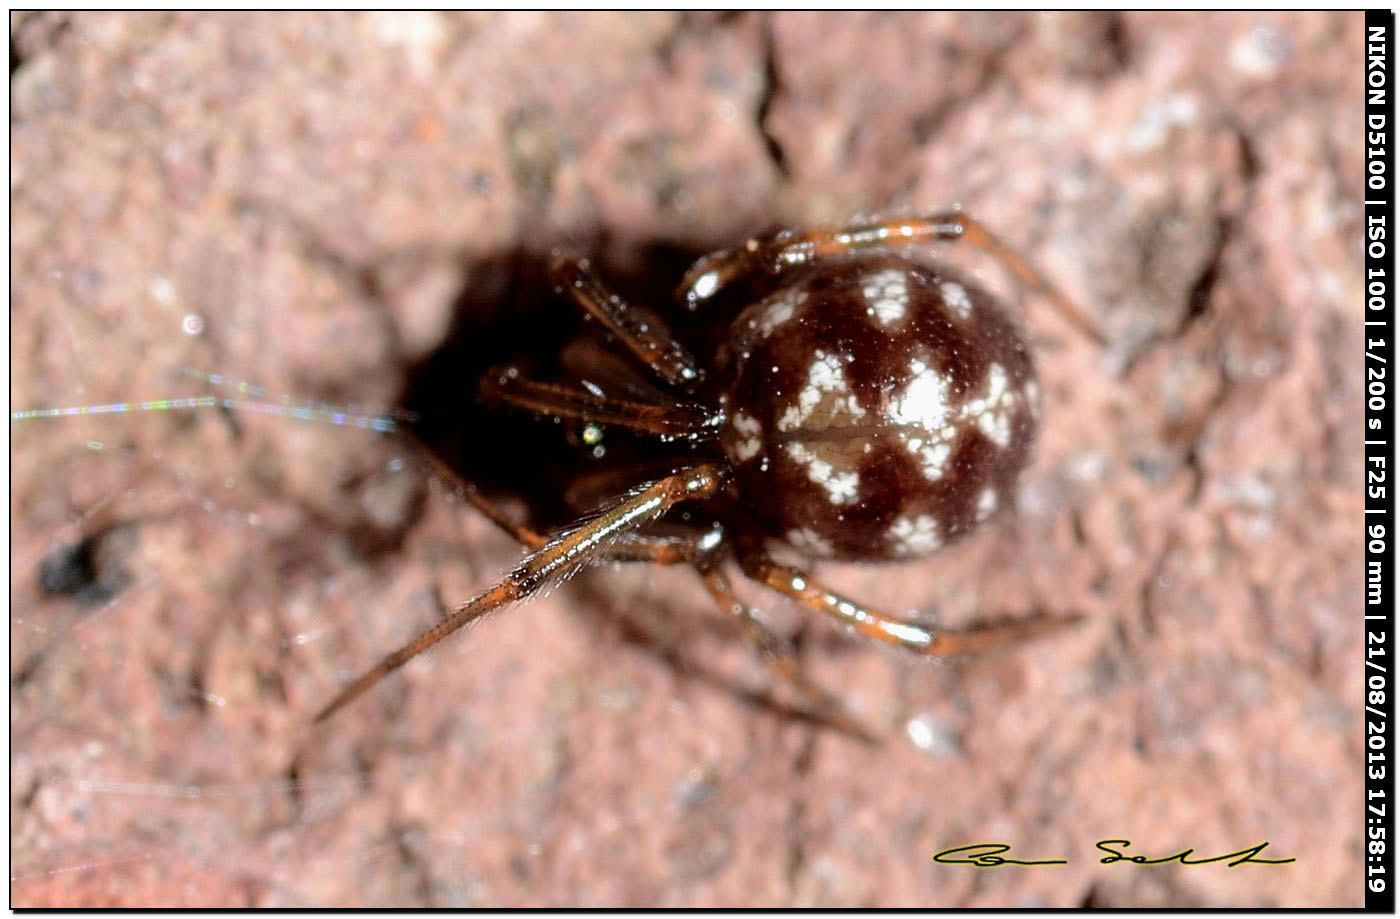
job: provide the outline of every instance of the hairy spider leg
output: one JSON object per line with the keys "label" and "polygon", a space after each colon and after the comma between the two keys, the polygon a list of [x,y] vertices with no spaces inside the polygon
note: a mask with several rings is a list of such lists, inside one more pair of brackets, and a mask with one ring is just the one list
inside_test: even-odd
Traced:
{"label": "hairy spider leg", "polygon": [[607,556],[617,537],[657,519],[677,503],[711,497],[722,487],[724,468],[710,464],[700,464],[679,471],[663,479],[639,487],[580,526],[557,533],[529,555],[508,575],[399,649],[392,652],[342,690],[313,718],[313,724],[322,722],[398,668],[458,630],[513,601],[525,599],[546,585],[562,580],[588,562]]}
{"label": "hairy spider leg", "polygon": [[695,358],[672,334],[660,317],[646,308],[628,303],[610,291],[593,270],[587,260],[565,259],[555,264],[551,271],[551,280],[590,315],[599,321],[660,378],[666,382],[687,391],[693,390],[702,380],[703,374]]}
{"label": "hairy spider leg", "polygon": [[754,610],[738,598],[727,575],[720,569],[712,565],[697,564],[696,569],[709,593],[721,610],[737,620],[745,637],[755,648],[760,658],[775,677],[786,681],[813,705],[818,718],[868,743],[877,743],[881,734],[852,713],[837,694],[808,678],[803,671],[790,645],[763,623]]}
{"label": "hairy spider leg", "polygon": [[904,621],[877,609],[853,601],[832,591],[803,571],[777,562],[761,551],[740,554],[740,565],[749,576],[775,591],[795,600],[808,609],[821,613],[852,627],[862,635],[896,645],[926,656],[944,656],[983,651],[1030,639],[1079,622],[1080,615],[1039,613],[1027,619],[1012,621],[1002,620],[974,626],[965,630],[936,629]]}
{"label": "hairy spider leg", "polygon": [[796,231],[786,230],[768,237],[751,239],[742,246],[702,258],[685,275],[676,296],[692,310],[729,283],[754,271],[776,275],[788,268],[809,264],[816,260],[854,250],[924,245],[934,241],[965,241],[989,254],[1027,287],[1045,298],[1066,321],[1101,346],[1105,340],[1088,314],[1062,294],[1023,257],[971,217],[958,211],[926,216],[908,216],[879,221]]}
{"label": "hairy spider leg", "polygon": [[[707,542],[717,542],[719,535],[711,536],[709,531],[699,536],[692,534],[657,534],[629,531],[615,536],[609,546],[600,551],[600,560],[648,563],[663,565],[693,564],[699,556],[697,549]],[[468,503],[504,532],[530,550],[538,550],[548,542],[548,537],[511,519],[500,507],[458,476],[437,457],[427,452],[426,457],[436,470],[439,478],[448,483],[457,496]],[[617,492],[615,488],[608,496],[614,499]]]}
{"label": "hairy spider leg", "polygon": [[523,377],[508,367],[485,373],[480,384],[480,395],[487,401],[518,407],[542,416],[566,418],[608,425],[669,440],[695,440],[718,436],[717,420],[701,406],[678,402],[669,405],[653,404],[614,397],[570,384],[540,382]]}

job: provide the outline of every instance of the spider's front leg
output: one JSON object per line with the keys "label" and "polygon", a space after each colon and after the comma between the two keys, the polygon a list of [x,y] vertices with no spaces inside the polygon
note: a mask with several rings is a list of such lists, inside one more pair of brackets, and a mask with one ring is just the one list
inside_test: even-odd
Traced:
{"label": "spider's front leg", "polygon": [[483,376],[479,391],[481,398],[490,403],[504,404],[532,412],[542,417],[566,418],[586,423],[592,422],[669,440],[695,440],[716,436],[717,413],[705,411],[701,406],[673,399],[669,404],[655,404],[606,395],[595,387],[591,390],[582,385],[537,381],[523,377],[512,367],[493,369]]}
{"label": "spider's front leg", "polygon": [[560,290],[567,294],[588,314],[600,322],[662,380],[685,391],[691,391],[702,382],[703,374],[698,362],[674,336],[659,316],[643,307],[628,303],[608,289],[587,260],[565,259],[556,263],[551,272],[551,279]]}
{"label": "spider's front leg", "polygon": [[581,526],[557,533],[525,558],[519,566],[486,591],[461,606],[406,645],[381,659],[377,664],[346,687],[319,712],[313,722],[322,722],[400,667],[461,628],[514,601],[525,599],[546,585],[562,580],[580,567],[600,558],[607,558],[618,539],[660,517],[679,502],[710,498],[722,487],[725,473],[722,467],[701,463],[639,488],[615,502]]}

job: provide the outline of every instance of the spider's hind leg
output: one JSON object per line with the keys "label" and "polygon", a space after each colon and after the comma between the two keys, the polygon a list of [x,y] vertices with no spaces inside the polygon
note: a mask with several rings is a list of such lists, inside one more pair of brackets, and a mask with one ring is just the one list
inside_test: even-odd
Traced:
{"label": "spider's hind leg", "polygon": [[748,553],[740,556],[741,566],[748,575],[773,590],[794,599],[805,608],[828,616],[853,628],[862,635],[902,647],[922,655],[939,657],[998,649],[1018,642],[1025,641],[1079,622],[1080,615],[1037,611],[1032,617],[1015,620],[1000,619],[961,630],[939,629],[905,621],[876,608],[853,601],[828,589],[805,572],[777,562],[764,553]]}

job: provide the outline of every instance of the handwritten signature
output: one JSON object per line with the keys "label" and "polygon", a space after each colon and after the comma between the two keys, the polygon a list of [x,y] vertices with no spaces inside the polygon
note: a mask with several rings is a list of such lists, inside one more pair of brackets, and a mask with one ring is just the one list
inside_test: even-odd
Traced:
{"label": "handwritten signature", "polygon": [[[1144,865],[1175,863],[1186,865],[1198,865],[1225,861],[1227,867],[1235,867],[1242,864],[1282,864],[1297,861],[1294,857],[1276,859],[1260,857],[1260,853],[1270,844],[1266,841],[1251,847],[1219,855],[1196,857],[1194,848],[1187,848],[1173,854],[1156,857],[1127,853],[1133,842],[1126,839],[1106,839],[1097,841],[1095,849],[1106,854],[1098,860],[1104,864],[1123,862]],[[1066,858],[1034,859],[1011,858],[1005,854],[1011,850],[1009,845],[997,843],[980,843],[946,849],[935,854],[932,860],[945,864],[968,864],[983,868],[990,868],[1008,865],[1061,865],[1070,863]]]}

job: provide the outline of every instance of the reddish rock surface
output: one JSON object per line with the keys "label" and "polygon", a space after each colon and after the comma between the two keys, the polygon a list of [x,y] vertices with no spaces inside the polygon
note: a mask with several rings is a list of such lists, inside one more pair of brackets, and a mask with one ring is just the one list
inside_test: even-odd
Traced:
{"label": "reddish rock surface", "polygon": [[[1043,434],[1014,516],[929,562],[890,567],[826,566],[821,573],[853,594],[955,623],[1038,604],[1084,612],[1084,626],[1001,654],[931,663],[856,641],[750,590],[801,643],[804,663],[889,735],[873,748],[750,700],[765,674],[685,571],[600,570],[458,636],[313,734],[308,718],[346,679],[510,565],[518,550],[434,486],[408,448],[393,439],[241,411],[134,415],[12,423],[12,903],[17,906],[295,905],[1354,906],[1361,902],[1360,385],[1360,15],[1219,15],[16,15],[12,22],[12,400],[17,407],[78,405],[207,393],[187,366],[341,406],[389,407],[453,322],[453,307],[500,280],[502,267],[563,245],[592,251],[610,271],[637,277],[658,245],[698,253],[766,227],[962,205],[1013,241],[1101,320],[1111,344],[1096,348],[1028,299],[1047,405]],[[1094,841],[1127,837],[1141,853],[1225,852],[1267,841],[1288,866],[1101,866]],[[1068,866],[987,870],[931,862],[939,849],[989,840]],[[1015,290],[987,263],[950,252],[999,290]],[[53,587],[75,571],[80,596],[40,590],[43,559]]]}

